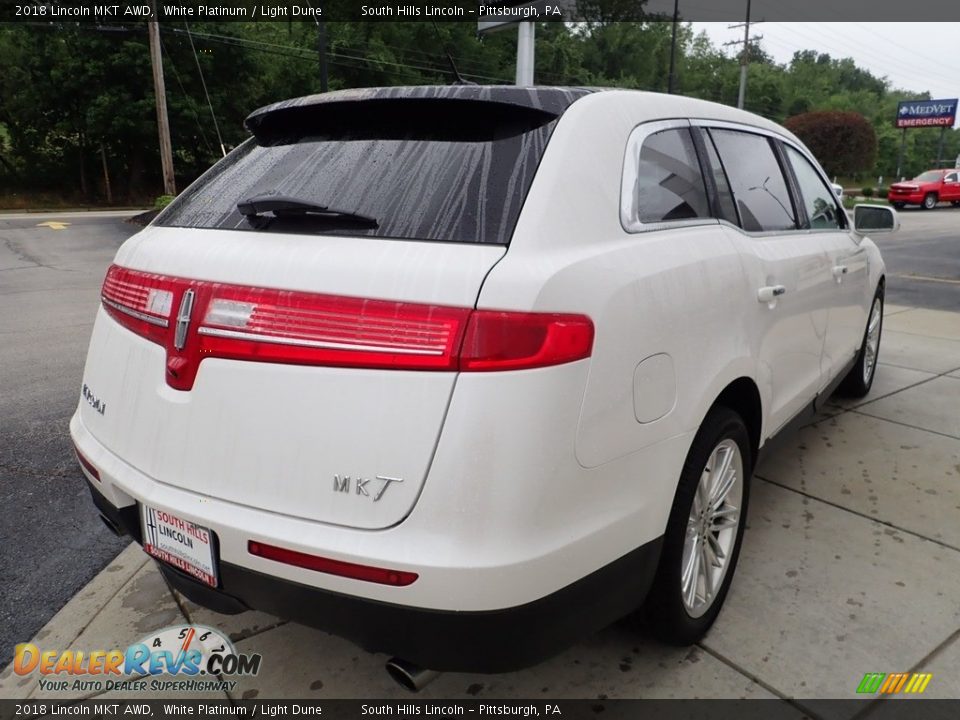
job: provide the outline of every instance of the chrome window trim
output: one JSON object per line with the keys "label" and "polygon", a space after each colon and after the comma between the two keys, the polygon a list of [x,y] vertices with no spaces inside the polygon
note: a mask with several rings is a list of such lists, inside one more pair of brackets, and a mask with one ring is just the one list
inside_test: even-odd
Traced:
{"label": "chrome window trim", "polygon": [[[839,214],[846,216],[846,210],[838,200],[832,190],[832,183],[826,175],[817,159],[811,154],[807,148],[781,133],[767,128],[763,128],[748,124],[702,118],[691,118],[689,123],[692,127],[724,129],[762,135],[776,140],[793,149],[810,162],[815,171],[830,192],[830,196]],[[772,234],[795,233],[813,233],[850,232],[853,224],[847,219],[848,228],[799,228],[791,230],[753,232],[738,228],[742,232],[750,236],[760,236]]]}
{"label": "chrome window trim", "polygon": [[626,232],[631,234],[683,227],[717,225],[720,220],[710,216],[698,218],[665,221],[654,223],[644,223],[639,220],[635,191],[638,175],[639,154],[644,141],[652,135],[668,130],[691,128],[691,120],[677,118],[646,122],[636,126],[631,132],[626,145],[621,180],[620,205],[620,224]]}
{"label": "chrome window trim", "polygon": [[723,219],[719,219],[718,223],[752,239],[761,240],[768,238],[776,238],[781,237],[787,234],[803,234],[811,231],[804,229],[776,230],[752,231],[745,230],[741,227]]}
{"label": "chrome window trim", "polygon": [[[806,159],[817,176],[825,183],[826,197],[831,198],[838,216],[846,216],[846,209],[838,201],[839,199],[833,191],[832,185],[817,161],[810,153],[805,152],[793,143],[783,140],[785,147],[793,150],[799,154],[801,158]],[[849,231],[850,227],[822,228],[814,228],[813,227],[800,229],[813,233],[834,232],[832,233]],[[789,163],[790,161],[789,154],[785,152],[784,155]],[[802,190],[799,186],[799,180],[797,191],[802,194]],[[796,177],[796,168],[792,169]]]}

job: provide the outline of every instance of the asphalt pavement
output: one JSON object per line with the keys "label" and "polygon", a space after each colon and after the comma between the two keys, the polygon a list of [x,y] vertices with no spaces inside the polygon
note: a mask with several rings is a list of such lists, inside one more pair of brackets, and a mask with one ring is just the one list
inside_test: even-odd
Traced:
{"label": "asphalt pavement", "polygon": [[960,310],[960,208],[943,205],[932,211],[910,208],[900,211],[901,231],[893,234],[877,236],[874,240],[881,249],[887,268],[887,302],[900,305],[955,311]]}
{"label": "asphalt pavement", "polygon": [[[0,668],[11,659],[14,645],[31,637],[82,587],[89,581],[127,544],[110,534],[99,522],[72,453],[67,427],[76,406],[87,345],[104,273],[119,245],[140,228],[124,221],[132,212],[118,213],[0,214],[0,509]],[[876,238],[888,265],[887,303],[905,306],[960,310],[960,208],[943,207],[933,211],[903,211],[901,232]]]}
{"label": "asphalt pavement", "polygon": [[104,273],[118,246],[139,227],[124,222],[124,216],[85,213],[81,215],[0,215],[0,509],[0,665],[11,659],[14,645],[30,637],[127,544],[109,533],[92,510],[89,495],[72,453],[67,424],[76,407],[86,350]]}

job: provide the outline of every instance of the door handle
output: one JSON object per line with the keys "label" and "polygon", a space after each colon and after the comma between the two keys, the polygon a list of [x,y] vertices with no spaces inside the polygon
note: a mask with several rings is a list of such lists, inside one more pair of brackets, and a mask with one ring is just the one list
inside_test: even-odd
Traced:
{"label": "door handle", "polygon": [[782,285],[771,286],[761,287],[758,291],[757,300],[762,303],[773,303],[775,299],[785,294],[787,289]]}
{"label": "door handle", "polygon": [[842,282],[842,277],[848,273],[848,267],[844,265],[838,265],[833,267],[833,274],[838,282]]}

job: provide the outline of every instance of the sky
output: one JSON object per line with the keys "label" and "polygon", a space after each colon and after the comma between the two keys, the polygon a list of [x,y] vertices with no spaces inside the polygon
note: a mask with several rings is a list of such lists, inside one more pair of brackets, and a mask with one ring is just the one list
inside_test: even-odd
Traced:
{"label": "sky", "polygon": [[[778,62],[788,62],[795,51],[809,49],[827,53],[834,57],[851,57],[861,67],[880,77],[887,77],[894,87],[918,92],[929,91],[934,99],[960,98],[960,23],[888,22],[860,23],[800,22],[761,22],[751,27],[751,34],[763,35],[759,45]],[[743,29],[728,30],[729,23],[693,22],[695,33],[705,31],[717,47],[730,40],[743,40]],[[736,45],[724,49],[731,56],[737,52]]]}

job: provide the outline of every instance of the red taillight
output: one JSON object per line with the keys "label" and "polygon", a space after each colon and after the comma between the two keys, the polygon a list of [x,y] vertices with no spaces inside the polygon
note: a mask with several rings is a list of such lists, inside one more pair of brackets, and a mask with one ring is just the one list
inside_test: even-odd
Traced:
{"label": "red taillight", "polygon": [[146,338],[162,343],[169,327],[170,317],[174,296],[174,289],[172,280],[163,276],[133,271],[114,265],[108,271],[103,286],[101,296],[104,307],[117,321]]}
{"label": "red taillight", "polygon": [[74,446],[75,454],[80,465],[99,482],[101,480],[99,472],[95,466]]}
{"label": "red taillight", "polygon": [[108,272],[102,294],[104,306],[117,321],[138,334],[167,348],[166,380],[174,389],[191,390],[200,362],[207,357],[249,361],[364,368],[471,372],[536,368],[565,363],[589,357],[593,341],[593,323],[583,315],[504,312],[237,286],[149,274],[113,266]]}
{"label": "red taillight", "polygon": [[461,352],[459,368],[463,371],[489,371],[537,368],[561,364],[590,357],[594,336],[593,323],[587,316],[577,315],[534,313],[520,313],[478,310],[471,314]]}
{"label": "red taillight", "polygon": [[253,555],[289,565],[334,575],[370,582],[400,587],[410,585],[419,578],[417,573],[387,569],[335,560],[278,547],[254,541],[248,541],[248,552]]}
{"label": "red taillight", "polygon": [[357,367],[426,370],[456,370],[456,357],[469,313],[468,309],[273,290],[257,290],[228,286],[216,286],[199,327],[201,349],[214,356],[248,360]]}

